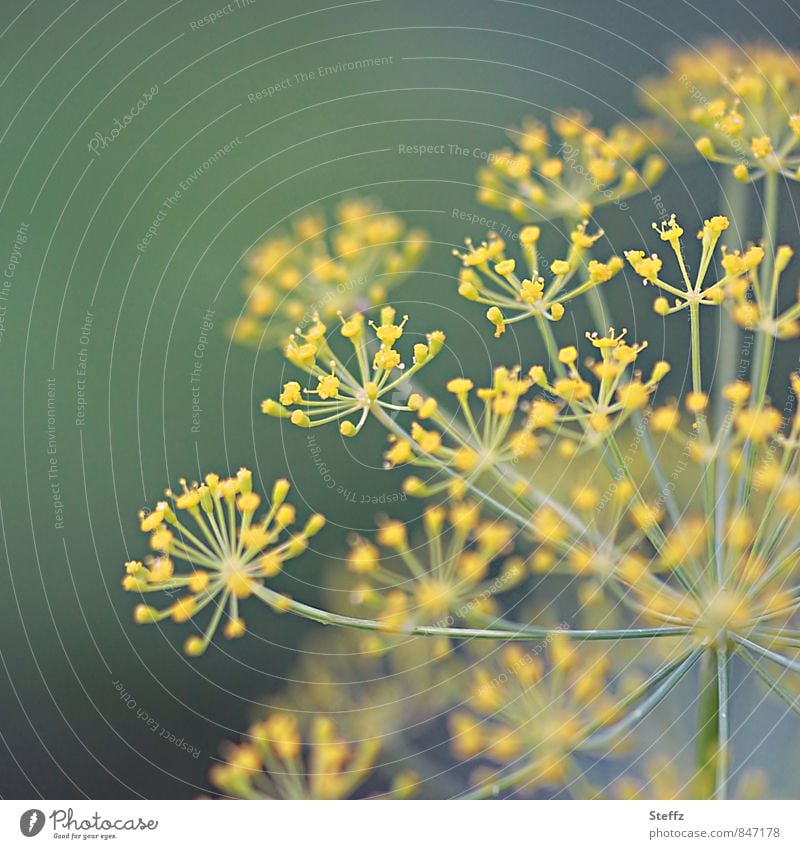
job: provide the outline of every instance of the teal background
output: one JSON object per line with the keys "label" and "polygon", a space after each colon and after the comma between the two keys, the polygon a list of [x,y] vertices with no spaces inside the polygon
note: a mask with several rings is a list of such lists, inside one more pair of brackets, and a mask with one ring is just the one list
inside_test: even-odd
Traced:
{"label": "teal background", "polygon": [[[194,32],[189,24],[219,7],[210,2],[4,2],[0,22],[0,262],[5,266],[21,223],[29,226],[9,294],[0,355],[0,577],[0,795],[7,797],[191,797],[205,791],[208,766],[223,738],[236,735],[286,676],[305,625],[248,604],[249,638],[213,647],[202,660],[186,660],[179,651],[186,629],[135,627],[130,620],[134,600],[120,590],[121,562],[146,553],[136,514],[181,477],[251,466],[263,488],[279,475],[291,475],[301,511],[323,510],[332,524],[283,583],[290,592],[312,600],[325,562],[342,554],[346,528],[372,528],[376,509],[361,500],[396,493],[400,479],[379,469],[383,434],[375,427],[345,446],[333,430],[313,434],[338,489],[328,489],[311,458],[306,434],[260,416],[257,403],[277,388],[284,365],[275,353],[230,346],[225,327],[242,309],[240,258],[272,228],[311,203],[329,207],[352,191],[373,195],[433,236],[428,258],[403,291],[415,332],[444,328],[454,348],[429,373],[434,382],[456,369],[482,376],[490,372],[490,332],[479,311],[455,297],[453,247],[484,232],[453,217],[454,208],[487,215],[474,201],[476,157],[400,155],[397,144],[451,144],[490,151],[525,113],[545,117],[564,106],[588,109],[600,126],[639,116],[634,80],[661,69],[670,49],[709,36],[800,43],[797,14],[787,2],[635,2],[570,0],[529,3],[374,0],[324,9],[321,4],[257,0]],[[654,349],[684,359],[686,339],[681,323],[666,328],[650,311],[651,294],[631,278],[614,284],[613,309]],[[657,189],[667,209],[699,218],[716,212],[717,173],[692,157]],[[642,194],[624,212],[599,212],[614,252],[641,244],[657,214],[652,197]],[[392,57],[391,63],[368,71],[347,71],[295,85],[251,105],[246,95],[303,71],[369,57]],[[203,161],[236,137],[242,141],[185,191],[143,253],[136,248],[164,201]],[[215,316],[202,366],[200,433],[192,433],[190,376],[203,316],[211,308]],[[86,147],[155,84],[160,93],[98,157]],[[538,343],[520,332],[491,347],[493,361],[540,360]],[[157,737],[120,698],[116,681],[150,717],[200,752],[198,757]],[[64,528],[57,528],[48,473],[51,455],[57,458]],[[76,427],[78,363],[86,349],[86,424]],[[48,454],[48,380],[55,380],[55,455]],[[560,330],[565,341],[584,329],[585,317],[578,308]],[[798,351],[782,346],[775,380],[794,368]],[[80,340],[87,310],[94,316],[88,344]],[[420,507],[408,502],[392,512],[412,519]],[[786,236],[798,229],[787,199]],[[676,390],[686,375],[672,374]]]}

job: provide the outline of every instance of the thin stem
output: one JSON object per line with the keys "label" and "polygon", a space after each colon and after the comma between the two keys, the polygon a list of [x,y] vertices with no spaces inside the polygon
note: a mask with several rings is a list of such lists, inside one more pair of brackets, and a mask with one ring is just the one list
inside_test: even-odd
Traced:
{"label": "thin stem", "polygon": [[717,651],[710,650],[704,655],[701,673],[700,694],[696,751],[695,798],[713,799],[716,794],[719,756],[720,752],[720,700],[719,671]]}
{"label": "thin stem", "polygon": [[[700,341],[700,326],[699,303],[692,301],[689,306],[691,339],[691,353],[692,389],[695,394],[703,392]],[[714,463],[703,460],[702,469],[705,514],[709,519],[713,519],[715,508]],[[709,563],[714,563],[718,582],[722,580],[722,560],[716,556],[716,527],[710,522],[707,534],[707,551]],[[701,412],[696,415],[696,423],[702,440],[710,442],[710,438],[707,420],[705,412]]]}
{"label": "thin stem", "polygon": [[[760,270],[760,297],[764,297],[768,290],[768,316],[772,317],[777,300],[777,288],[778,276],[773,273],[779,202],[779,176],[777,172],[768,171],[765,176],[762,243],[765,254]],[[774,340],[771,334],[764,332],[756,333],[756,345],[752,369],[753,375],[751,380],[753,387],[750,405],[753,410],[762,406],[767,392]],[[739,490],[739,506],[746,506],[750,498],[752,486],[752,475],[755,462],[755,455],[750,444],[746,446],[746,462],[744,480]]]}
{"label": "thin stem", "polygon": [[717,675],[719,711],[718,716],[718,751],[715,787],[715,799],[726,799],[730,757],[729,748],[730,727],[729,718],[730,690],[728,648],[723,645],[717,652]]}
{"label": "thin stem", "polygon": [[605,746],[640,722],[646,715],[652,711],[692,668],[704,650],[699,648],[692,651],[685,657],[656,673],[651,679],[650,686],[657,683],[658,685],[647,698],[642,700],[626,717],[608,728],[587,738],[580,746],[580,750]]}
{"label": "thin stem", "polygon": [[[773,274],[777,224],[778,220],[779,176],[776,171],[768,171],[765,176],[763,234],[762,240],[765,253],[761,268],[761,288],[762,296],[769,292],[767,303],[769,316],[773,314],[777,298],[777,279]],[[767,391],[768,378],[773,344],[772,334],[760,333],[757,338],[755,364],[755,382],[753,400],[753,406],[757,407],[762,404]]]}
{"label": "thin stem", "polygon": [[795,713],[800,714],[800,702],[795,694],[784,687],[779,680],[763,669],[759,659],[755,656],[746,648],[740,647],[739,652],[746,661],[762,680],[769,690],[776,692]]}
{"label": "thin stem", "polygon": [[553,369],[559,377],[564,377],[567,373],[565,367],[558,358],[558,346],[548,319],[539,313],[536,316],[537,325],[543,340],[545,344],[549,359],[549,368]]}
{"label": "thin stem", "polygon": [[514,640],[543,640],[558,634],[577,640],[637,639],[643,636],[655,636],[678,635],[687,631],[678,627],[668,634],[666,629],[659,629],[660,633],[644,633],[640,630],[575,630],[559,628],[540,628],[520,624],[516,630],[451,627],[432,625],[414,625],[398,630],[389,629],[385,623],[375,620],[357,618],[334,613],[292,599],[264,586],[258,586],[253,589],[254,594],[273,608],[289,612],[324,625],[334,625],[367,631],[378,631],[389,634],[393,633],[403,636],[428,636],[467,639]]}
{"label": "thin stem", "polygon": [[[724,387],[730,384],[736,377],[736,365],[740,359],[740,331],[738,326],[730,317],[726,310],[720,308],[716,311],[719,318],[719,346],[713,392],[713,416],[718,427],[723,417],[727,402],[723,394]],[[744,245],[747,228],[749,188],[735,178],[731,169],[725,168],[722,186],[722,207],[735,229],[735,241]],[[720,488],[718,480],[718,493]]]}

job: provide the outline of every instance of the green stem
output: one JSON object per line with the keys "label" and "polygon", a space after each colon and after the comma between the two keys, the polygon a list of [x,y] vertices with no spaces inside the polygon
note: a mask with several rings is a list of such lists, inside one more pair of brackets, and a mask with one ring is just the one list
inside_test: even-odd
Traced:
{"label": "green stem", "polygon": [[727,786],[729,771],[729,746],[730,728],[729,715],[730,693],[728,648],[724,645],[717,651],[717,675],[719,714],[718,727],[718,751],[715,787],[715,799],[727,799]]}
{"label": "green stem", "polygon": [[587,292],[587,300],[590,314],[598,332],[602,335],[607,331],[611,322],[610,314],[606,304],[605,298],[599,286],[595,286]]}
{"label": "green stem", "polygon": [[538,328],[545,344],[549,359],[549,368],[553,370],[560,377],[564,377],[567,373],[565,368],[558,358],[558,346],[548,319],[537,313],[536,318]]}
{"label": "green stem", "polygon": [[702,661],[698,718],[698,727],[696,745],[696,768],[694,798],[711,799],[716,797],[717,787],[718,766],[720,761],[720,703],[719,668],[717,650],[708,650]]}
{"label": "green stem", "polygon": [[295,600],[263,586],[253,588],[253,594],[275,609],[292,613],[324,625],[334,625],[358,630],[380,632],[402,636],[427,636],[466,639],[513,640],[529,641],[534,640],[545,640],[559,634],[571,639],[591,641],[595,640],[638,639],[644,637],[681,635],[689,630],[684,628],[597,630],[574,630],[559,628],[539,628],[520,624],[516,630],[469,628],[432,625],[414,625],[398,630],[391,629],[383,622],[337,614]]}
{"label": "green stem", "polygon": [[[762,242],[765,254],[761,266],[760,287],[760,298],[767,297],[768,316],[773,315],[777,299],[777,278],[773,273],[779,202],[779,176],[777,172],[768,171],[765,176]],[[752,366],[752,380],[753,388],[750,405],[752,409],[758,409],[763,403],[767,393],[774,340],[771,334],[764,332],[756,333],[756,342],[754,358]],[[756,457],[749,443],[746,447],[745,477],[739,492],[739,506],[746,506],[750,499],[752,475]]]}
{"label": "green stem", "polygon": [[[741,335],[738,325],[732,320],[726,310],[721,308],[716,311],[719,318],[719,349],[717,359],[717,373],[714,380],[712,409],[716,427],[722,420],[728,403],[723,394],[724,387],[730,384],[736,378],[736,366],[741,357],[740,339]],[[721,206],[733,227],[735,243],[745,245],[748,223],[748,208],[749,188],[733,176],[732,169],[725,168],[722,186],[722,201]]]}
{"label": "green stem", "polygon": [[[701,354],[700,345],[700,304],[694,300],[689,306],[691,339],[692,388],[694,393],[703,392]],[[705,515],[710,519],[715,515],[714,463],[704,460],[702,464],[702,471]],[[717,579],[722,580],[722,562],[716,555],[716,527],[710,522],[707,537],[707,550],[709,563],[715,565]],[[710,435],[705,411],[696,415],[696,422],[700,438],[710,444]]]}
{"label": "green stem", "polygon": [[[778,217],[779,185],[779,174],[770,170],[765,176],[763,233],[762,238],[765,255],[761,267],[761,293],[763,298],[769,292],[767,303],[769,316],[773,314],[777,298],[777,280],[773,278],[774,260]],[[752,406],[759,407],[766,396],[773,343],[772,334],[760,333],[757,340],[754,366],[755,370],[755,381]]]}

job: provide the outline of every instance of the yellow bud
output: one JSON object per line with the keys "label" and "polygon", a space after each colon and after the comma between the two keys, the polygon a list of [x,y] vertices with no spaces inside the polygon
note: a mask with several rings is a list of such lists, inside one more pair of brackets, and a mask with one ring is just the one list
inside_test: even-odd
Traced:
{"label": "yellow bud", "polygon": [[206,648],[205,641],[200,637],[196,635],[192,635],[185,640],[184,647],[184,652],[189,656],[199,656],[203,654]]}
{"label": "yellow bud", "polygon": [[698,152],[704,157],[709,159],[715,157],[715,149],[712,141],[707,137],[702,137],[695,142],[695,146]]}
{"label": "yellow bud", "polygon": [[708,405],[708,397],[706,393],[702,392],[688,392],[685,397],[685,406],[688,411],[696,414],[705,411]]}
{"label": "yellow bud", "polygon": [[224,636],[229,639],[234,639],[242,637],[246,632],[246,626],[244,620],[238,617],[229,620],[226,624],[223,629]]}
{"label": "yellow bud", "polygon": [[493,324],[495,325],[495,338],[499,338],[505,331],[505,320],[503,314],[499,308],[495,306],[489,308],[486,314],[487,319]]}
{"label": "yellow bud", "polygon": [[153,607],[143,604],[138,604],[134,610],[134,621],[139,624],[151,623],[157,621],[160,617],[160,611]]}
{"label": "yellow bud", "polygon": [[787,266],[793,255],[793,251],[791,247],[787,245],[783,245],[778,248],[775,257],[775,269],[777,273],[783,272]]}
{"label": "yellow bud", "polygon": [[311,423],[307,414],[301,410],[297,409],[292,412],[290,419],[292,424],[301,427],[310,427]]}
{"label": "yellow bud", "polygon": [[539,239],[541,235],[541,231],[539,227],[535,226],[526,226],[519,232],[519,238],[522,245],[531,245],[536,243]]}
{"label": "yellow bud", "polygon": [[561,363],[567,365],[571,365],[576,362],[578,355],[577,350],[575,346],[566,346],[568,347],[561,348],[558,353],[558,358]]}

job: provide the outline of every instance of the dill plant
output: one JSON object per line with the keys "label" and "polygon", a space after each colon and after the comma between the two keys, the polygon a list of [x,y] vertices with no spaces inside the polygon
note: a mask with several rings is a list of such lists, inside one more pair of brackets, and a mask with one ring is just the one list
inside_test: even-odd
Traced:
{"label": "dill plant", "polygon": [[[406,468],[405,492],[432,501],[423,514],[424,541],[411,543],[406,525],[387,518],[373,538],[354,538],[347,561],[357,611],[312,606],[270,587],[270,580],[324,523],[320,516],[280,544],[279,535],[295,519],[282,504],[286,485],[279,483],[265,518],[257,522],[249,472],[224,481],[212,476],[141,517],[155,556],[127,564],[126,590],[188,589],[164,611],[138,606],[136,621],[191,620],[207,606],[213,610],[211,627],[186,642],[190,655],[203,651],[223,617],[226,637],[244,633],[237,602],[252,595],[278,610],[361,634],[382,654],[425,640],[425,675],[436,679],[437,664],[475,652],[454,678],[469,679],[467,700],[453,694],[443,700],[454,756],[473,765],[467,797],[568,786],[583,797],[599,794],[574,767],[584,756],[607,755],[684,680],[698,680],[696,756],[689,794],[722,800],[731,792],[731,677],[750,667],[772,695],[800,714],[800,590],[798,563],[800,532],[800,416],[794,410],[800,379],[794,374],[773,403],[769,385],[775,346],[800,335],[800,302],[787,304],[781,286],[793,249],[776,243],[780,180],[797,179],[800,79],[796,57],[758,46],[743,51],[712,44],[703,52],[678,55],[672,75],[644,83],[645,98],[660,118],[645,131],[617,127],[606,136],[579,113],[565,113],[548,128],[529,120],[478,178],[480,202],[509,211],[521,221],[516,256],[494,232],[459,254],[458,293],[502,335],[508,325],[526,323],[540,336],[548,361],[499,365],[484,387],[465,374],[426,388],[424,369],[445,345],[444,333],[431,327],[424,342],[404,345],[407,318],[386,303],[370,319],[358,304],[340,303],[305,322],[285,342],[285,356],[299,375],[261,405],[263,412],[301,428],[336,425],[344,438],[356,438],[370,416],[386,428],[386,468]],[[378,756],[379,740],[348,744],[328,718],[297,720],[301,697],[249,730],[246,742],[230,747],[211,778],[224,794],[246,797],[344,798],[360,791]],[[618,202],[658,180],[666,165],[654,146],[668,120],[678,121],[704,157],[724,165],[741,185],[763,185],[763,234],[758,244],[733,237],[757,189],[700,222],[664,218],[647,244],[634,237],[622,257],[595,257],[602,231],[590,232],[587,218],[600,205]],[[653,309],[668,322],[687,316],[691,341],[686,359],[675,351],[672,363],[650,358],[647,345],[612,327],[606,293],[626,267],[654,292]],[[536,590],[561,574],[576,584],[582,607],[580,627],[520,616],[502,601],[506,589]],[[700,357],[718,320],[729,356],[742,329],[757,338],[751,372],[710,381]],[[575,299],[589,295],[595,323],[580,345],[559,343],[557,325]],[[370,210],[346,220],[356,263],[365,244],[400,237],[394,218],[376,236]],[[543,224],[556,217],[568,224],[563,257],[543,266],[537,250]],[[572,486],[547,489],[546,448],[577,471]],[[691,384],[681,398],[663,398],[658,386],[675,365],[687,368]],[[632,679],[619,668],[630,645],[649,660],[649,673]],[[641,429],[642,463],[626,454],[621,441],[632,423]],[[415,777],[402,773],[382,794],[405,797],[417,786]],[[288,280],[294,294],[319,267],[303,267],[302,253]],[[264,280],[265,319],[278,309],[280,292]],[[617,794],[628,797],[659,785],[653,778],[642,791],[620,779]],[[678,453],[686,459],[681,487],[668,465]],[[321,226],[300,222],[294,233],[315,239]],[[379,254],[378,266],[403,257],[391,246]],[[175,577],[172,558],[187,560],[192,572]],[[414,391],[400,404],[393,390],[405,381]],[[270,245],[253,262],[274,268]],[[324,715],[326,701],[310,689],[312,704]],[[483,643],[502,646],[492,657],[475,649]],[[186,510],[197,528],[176,518]]]}

